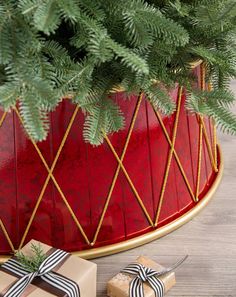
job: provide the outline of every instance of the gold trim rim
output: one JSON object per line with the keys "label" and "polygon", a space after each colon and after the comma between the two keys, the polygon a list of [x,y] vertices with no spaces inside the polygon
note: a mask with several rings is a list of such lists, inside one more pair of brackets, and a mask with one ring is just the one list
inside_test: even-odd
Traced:
{"label": "gold trim rim", "polygon": [[[218,187],[221,181],[223,174],[224,167],[224,163],[221,149],[219,145],[217,145],[217,149],[219,154],[219,169],[213,182],[210,188],[203,198],[190,210],[178,218],[166,225],[154,231],[149,232],[146,234],[118,243],[113,244],[103,247],[94,248],[84,251],[72,252],[72,254],[81,257],[85,259],[92,259],[100,257],[106,256],[117,253],[137,247],[150,242],[154,240],[164,236],[172,232],[191,220],[193,218],[206,206],[212,198]],[[9,259],[10,255],[0,255],[0,263],[4,262]]]}

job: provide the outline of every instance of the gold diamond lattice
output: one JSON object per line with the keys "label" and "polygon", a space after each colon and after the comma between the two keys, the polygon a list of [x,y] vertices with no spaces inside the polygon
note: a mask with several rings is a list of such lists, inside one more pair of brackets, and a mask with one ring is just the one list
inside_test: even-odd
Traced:
{"label": "gold diamond lattice", "polygon": [[[195,189],[192,189],[178,155],[175,149],[175,143],[177,135],[180,110],[183,92],[183,88],[179,86],[177,103],[177,107],[173,129],[172,138],[170,136],[167,131],[159,113],[153,108],[155,114],[169,145],[169,149],[161,191],[154,219],[152,219],[146,208],[144,203],[126,169],[123,162],[126,154],[137,117],[144,94],[140,93],[138,97],[134,112],[131,121],[124,146],[120,157],[106,134],[103,135],[113,155],[117,162],[117,166],[110,186],[108,192],[99,221],[92,240],[90,241],[83,228],[79,220],[68,202],[66,197],[57,181],[53,173],[59,158],[77,115],[79,111],[79,105],[76,106],[70,120],[65,133],[62,139],[51,167],[47,163],[37,144],[33,139],[30,139],[47,172],[47,176],[44,182],[31,215],[17,249],[21,249],[23,246],[43,197],[50,180],[53,182],[68,210],[74,222],[88,246],[93,246],[96,242],[104,220],[105,215],[107,211],[118,176],[121,170],[124,174],[127,181],[132,191],[150,226],[155,227],[158,225],[160,215],[171,164],[173,157],[175,158],[177,164],[186,186],[193,201],[198,202],[201,166],[203,139],[205,141],[209,157],[213,169],[216,173],[217,171],[216,131],[214,126],[213,141],[213,149],[208,137],[203,116],[198,116],[199,132],[198,155],[197,178]],[[2,219],[0,219],[0,227],[12,251],[15,252],[15,248]],[[202,66],[201,77],[201,87],[205,89],[205,74],[204,69]],[[22,124],[24,124],[18,109],[15,108],[14,111]],[[0,127],[2,126],[7,114],[4,112],[0,121]]]}

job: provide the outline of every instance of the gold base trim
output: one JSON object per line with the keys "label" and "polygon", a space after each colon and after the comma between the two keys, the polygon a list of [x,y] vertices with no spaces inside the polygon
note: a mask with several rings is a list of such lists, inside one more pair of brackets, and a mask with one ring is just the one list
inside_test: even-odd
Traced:
{"label": "gold base trim", "polygon": [[[184,214],[180,217],[168,224],[156,230],[140,236],[118,243],[106,246],[82,251],[74,252],[71,254],[81,257],[85,259],[91,259],[104,256],[113,254],[134,248],[152,241],[166,235],[180,227],[184,224],[188,222],[200,212],[209,202],[212,198],[218,187],[221,181],[223,174],[224,164],[221,150],[219,145],[217,145],[217,149],[219,154],[219,166],[217,174],[215,179],[213,182],[211,187],[205,195],[196,205],[196,206]],[[0,263],[4,262],[9,259],[10,255],[2,256],[0,254]]]}

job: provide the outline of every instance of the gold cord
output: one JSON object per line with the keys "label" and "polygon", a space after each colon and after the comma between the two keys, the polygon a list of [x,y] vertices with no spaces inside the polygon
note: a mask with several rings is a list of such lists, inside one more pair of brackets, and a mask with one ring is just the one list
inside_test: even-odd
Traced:
{"label": "gold cord", "polygon": [[[21,249],[24,243],[26,237],[28,233],[33,221],[46,189],[50,179],[51,178],[55,185],[65,204],[73,219],[85,240],[87,244],[91,244],[87,237],[83,229],[76,216],[68,202],[65,196],[57,182],[53,174],[53,171],[63,148],[68,136],[77,114],[79,109],[79,106],[77,105],[74,111],[67,128],[60,145],[52,165],[50,169],[42,154],[34,140],[31,137],[30,139],[36,150],[47,171],[48,171],[48,175],[41,190],[40,194],[38,198],[29,221],[22,238],[20,244],[19,249]],[[15,109],[15,111],[21,122],[23,125],[23,120],[17,109]]]}
{"label": "gold cord", "polygon": [[218,172],[218,165],[217,150],[217,132],[215,123],[213,121],[213,143],[214,155],[215,165]]}
{"label": "gold cord", "polygon": [[[216,169],[218,170],[218,166],[217,153],[217,133],[215,121],[212,118],[213,132],[213,149],[214,161]],[[208,89],[210,92],[213,88],[212,83],[209,83],[208,85]]]}
{"label": "gold cord", "polygon": [[6,117],[7,113],[8,112],[4,112],[0,120],[0,127],[1,127]]}
{"label": "gold cord", "polygon": [[6,228],[3,223],[1,219],[0,220],[0,226],[7,241],[13,253],[15,253],[15,249],[13,244],[6,229]]}
{"label": "gold cord", "polygon": [[165,191],[170,169],[172,157],[173,157],[174,149],[176,138],[177,129],[178,125],[179,116],[181,104],[182,95],[183,91],[183,87],[182,86],[179,88],[178,95],[178,99],[176,115],[174,124],[172,141],[172,145],[170,148],[167,162],[166,167],[164,178],[162,185],[161,193],[160,195],[158,207],[156,214],[155,221],[155,226],[157,226],[161,210],[164,198]]}
{"label": "gold cord", "polygon": [[169,135],[161,118],[160,114],[156,111],[154,107],[153,106],[154,113],[155,113],[158,120],[161,126],[166,138],[168,142],[170,147],[173,147],[173,153],[179,168],[184,180],[189,192],[191,196],[193,201],[196,202],[196,199],[193,192],[187,177],[183,167],[177,153],[176,152],[175,148],[174,148]]}
{"label": "gold cord", "polygon": [[[204,137],[206,143],[209,156],[212,167],[215,172],[219,172],[218,171],[214,156],[213,155],[212,150],[208,136],[206,130],[205,124],[202,116],[199,117],[203,129],[203,133]],[[201,90],[206,90],[206,67],[204,63],[202,63],[200,69],[200,84]],[[212,85],[210,84],[208,84],[208,90],[210,90],[212,89]],[[217,149],[215,144],[215,146],[214,151],[218,150]],[[216,152],[213,153],[216,154]]]}
{"label": "gold cord", "polygon": [[204,121],[202,116],[201,115],[199,119],[203,130],[204,139],[206,144],[209,156],[212,167],[215,172],[218,172],[217,166],[216,166],[213,154],[212,155],[212,150],[211,146],[207,133]]}
{"label": "gold cord", "polygon": [[104,137],[110,148],[115,157],[118,162],[118,165],[110,187],[102,213],[94,236],[93,241],[91,245],[93,245],[96,243],[98,235],[102,225],[103,220],[109,204],[114,188],[115,185],[120,171],[120,169],[122,169],[135,195],[147,218],[150,224],[153,225],[153,223],[141,199],[130,178],[122,162],[123,162],[127,149],[130,139],[134,126],[137,116],[144,94],[140,92],[131,122],[126,140],[120,159],[116,152],[114,148],[106,134],[104,132]]}
{"label": "gold cord", "polygon": [[197,174],[196,191],[196,198],[199,199],[198,195],[199,195],[200,178],[201,174],[201,170],[202,154],[202,135],[203,131],[202,126],[202,121],[199,121],[199,133],[198,150],[198,159],[197,170]]}
{"label": "gold cord", "polygon": [[153,223],[151,218],[144,205],[142,200],[139,195],[131,179],[121,160],[117,154],[113,146],[107,136],[105,134],[105,138],[108,144],[121,168],[126,177],[128,182],[132,189],[140,205],[148,220],[151,226],[153,226]]}

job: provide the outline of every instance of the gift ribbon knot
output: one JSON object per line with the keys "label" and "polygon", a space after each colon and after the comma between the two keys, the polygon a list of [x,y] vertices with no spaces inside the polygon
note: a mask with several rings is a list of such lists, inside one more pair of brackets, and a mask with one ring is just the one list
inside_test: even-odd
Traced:
{"label": "gift ribbon knot", "polygon": [[129,265],[124,269],[120,272],[125,273],[127,273],[135,276],[130,283],[129,290],[129,296],[132,297],[145,297],[144,292],[143,283],[147,282],[153,290],[155,294],[155,297],[162,297],[164,296],[165,288],[163,281],[159,278],[158,277],[163,275],[172,271],[180,265],[186,260],[187,256],[185,256],[185,257],[172,266],[168,268],[166,268],[160,271],[156,271],[139,263],[134,263]]}
{"label": "gift ribbon knot", "polygon": [[12,258],[2,265],[2,268],[20,277],[7,291],[2,297],[20,297],[29,284],[31,284],[33,280],[37,277],[41,277],[41,280],[58,289],[62,291],[69,297],[80,297],[80,291],[77,283],[59,274],[52,271],[55,267],[61,263],[65,258],[69,256],[67,252],[57,249],[44,260],[40,265],[38,270],[34,272],[30,272],[25,269],[18,261]]}
{"label": "gift ribbon knot", "polygon": [[149,284],[154,291],[156,297],[163,297],[164,295],[164,285],[162,281],[155,276],[159,273],[158,272],[150,268],[146,267],[141,264],[137,263],[133,263],[135,264],[131,264],[125,268],[122,272],[130,274],[137,276],[131,281],[129,291],[129,296],[134,297],[144,297],[143,283],[146,282]]}

